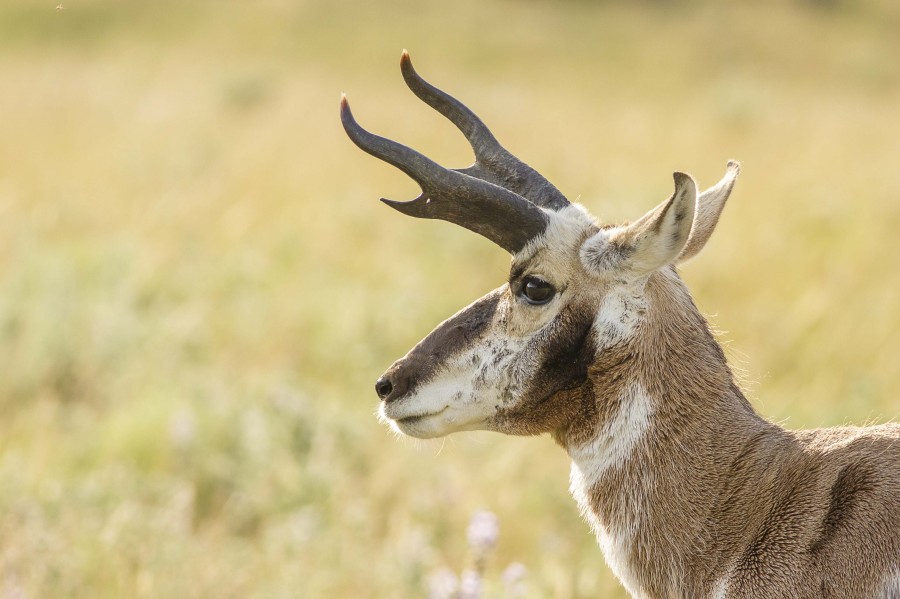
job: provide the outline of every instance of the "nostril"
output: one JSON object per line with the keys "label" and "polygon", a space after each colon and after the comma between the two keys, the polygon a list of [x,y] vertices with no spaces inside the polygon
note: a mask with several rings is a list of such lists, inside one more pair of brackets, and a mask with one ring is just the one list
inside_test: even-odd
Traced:
{"label": "nostril", "polygon": [[393,385],[389,379],[383,377],[376,381],[375,388],[376,392],[380,399],[384,400],[390,395],[393,390]]}

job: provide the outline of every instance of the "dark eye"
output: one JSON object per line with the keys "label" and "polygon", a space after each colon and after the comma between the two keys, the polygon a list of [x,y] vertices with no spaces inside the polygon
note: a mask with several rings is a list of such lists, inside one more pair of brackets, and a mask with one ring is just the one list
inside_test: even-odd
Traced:
{"label": "dark eye", "polygon": [[555,288],[548,282],[536,277],[528,277],[521,289],[520,294],[525,300],[531,304],[538,305],[546,303],[552,299],[555,294]]}

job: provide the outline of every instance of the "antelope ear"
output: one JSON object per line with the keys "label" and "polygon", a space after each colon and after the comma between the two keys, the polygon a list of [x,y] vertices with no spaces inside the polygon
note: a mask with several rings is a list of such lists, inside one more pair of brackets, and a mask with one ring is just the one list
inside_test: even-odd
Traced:
{"label": "antelope ear", "polygon": [[691,231],[687,243],[676,260],[676,264],[687,261],[697,254],[705,245],[715,228],[727,200],[733,188],[740,170],[740,163],[732,160],[728,162],[725,176],[714,186],[701,193],[697,199],[697,207]]}
{"label": "antelope ear", "polygon": [[581,260],[590,269],[601,272],[613,270],[624,271],[634,276],[645,275],[673,262],[683,250],[689,238],[694,217],[696,201],[696,184],[690,176],[684,173],[674,172],[675,191],[671,197],[630,225],[610,230],[602,230],[587,240],[581,248]]}

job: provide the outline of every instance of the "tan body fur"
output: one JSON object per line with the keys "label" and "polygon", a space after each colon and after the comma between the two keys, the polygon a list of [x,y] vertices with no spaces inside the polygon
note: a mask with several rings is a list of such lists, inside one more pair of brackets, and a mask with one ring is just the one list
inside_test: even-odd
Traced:
{"label": "tan body fur", "polygon": [[567,392],[584,407],[571,412],[568,423],[554,434],[565,448],[583,445],[586,431],[598,434],[622,407],[629,385],[638,380],[653,402],[652,424],[625,462],[573,493],[584,492],[583,510],[594,527],[631,531],[622,580],[635,580],[634,597],[825,598],[897,598],[897,588],[888,587],[891,575],[900,570],[900,424],[866,428],[837,428],[808,431],[786,431],[762,419],[751,408],[734,383],[721,351],[675,276],[658,274],[648,282],[651,310],[657,321],[646,324],[647,336],[613,350],[623,362],[592,367],[585,387]]}

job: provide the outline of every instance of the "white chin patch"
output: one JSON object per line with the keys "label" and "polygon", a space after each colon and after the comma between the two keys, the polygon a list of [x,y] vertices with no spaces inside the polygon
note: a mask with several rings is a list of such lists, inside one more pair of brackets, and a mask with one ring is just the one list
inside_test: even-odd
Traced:
{"label": "white chin patch", "polygon": [[431,416],[415,417],[395,421],[391,419],[390,424],[393,429],[398,432],[405,435],[421,439],[429,439],[441,437],[446,435],[454,431],[448,431],[444,425],[440,421],[440,415]]}
{"label": "white chin patch", "polygon": [[486,401],[488,394],[476,394],[471,381],[472,373],[462,373],[454,377],[444,377],[426,384],[409,396],[387,403],[381,403],[379,410],[379,418],[399,433],[418,438],[432,438],[444,436],[454,432],[468,430],[478,430],[495,410],[494,402]]}
{"label": "white chin patch", "polygon": [[396,411],[389,405],[382,404],[379,410],[379,419],[390,426],[393,430],[404,435],[422,439],[430,439],[445,436],[451,433],[468,430],[478,430],[482,428],[482,420],[471,421],[461,419],[458,408],[449,406],[437,412],[411,416],[402,416],[392,417],[387,414]]}
{"label": "white chin patch", "polygon": [[[521,356],[524,341],[488,337],[476,346],[446,362],[430,381],[416,387],[409,395],[380,406],[380,417],[397,431],[417,438],[434,438],[460,431],[484,430],[487,422],[494,416],[501,404],[512,400],[510,389],[518,388],[514,376],[523,377],[524,371]],[[518,360],[516,368],[511,367]]]}

